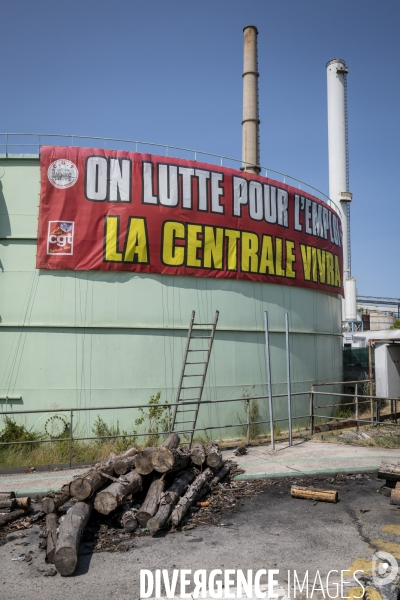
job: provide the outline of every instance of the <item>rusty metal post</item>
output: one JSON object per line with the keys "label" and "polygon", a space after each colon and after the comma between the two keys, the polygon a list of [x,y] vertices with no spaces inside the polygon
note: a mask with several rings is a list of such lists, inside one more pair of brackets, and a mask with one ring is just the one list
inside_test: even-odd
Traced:
{"label": "rusty metal post", "polygon": [[268,312],[264,311],[265,337],[266,361],[267,377],[268,389],[269,407],[270,425],[271,447],[272,451],[276,450],[275,449],[274,429],[273,416],[273,409],[272,386],[271,367],[270,354],[269,333],[268,316]]}
{"label": "rusty metal post", "polygon": [[310,435],[314,435],[314,387],[312,384],[311,388],[310,397]]}
{"label": "rusty metal post", "polygon": [[371,341],[370,339],[368,347],[369,369],[369,385],[370,405],[371,419],[371,423],[372,425],[374,421],[373,410],[373,398],[372,400],[373,392],[373,379],[372,358],[372,348]]}
{"label": "rusty metal post", "polygon": [[70,432],[69,447],[69,451],[70,457],[69,464],[70,468],[72,466],[73,448],[73,412],[71,409],[70,414]]}
{"label": "rusty metal post", "polygon": [[355,389],[355,410],[356,424],[356,428],[357,434],[359,431],[359,412],[358,393],[358,385],[356,382]]}
{"label": "rusty metal post", "polygon": [[250,443],[250,399],[247,398],[246,400],[247,404],[247,431],[246,442],[248,446]]}
{"label": "rusty metal post", "polygon": [[169,404],[168,405],[167,409],[168,411],[168,433],[171,433],[171,408]]}

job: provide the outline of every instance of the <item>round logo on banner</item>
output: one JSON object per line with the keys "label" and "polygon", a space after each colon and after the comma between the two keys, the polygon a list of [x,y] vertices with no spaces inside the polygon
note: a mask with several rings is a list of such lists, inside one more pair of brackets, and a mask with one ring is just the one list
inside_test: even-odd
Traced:
{"label": "round logo on banner", "polygon": [[48,170],[48,178],[52,185],[59,189],[63,189],[68,188],[74,185],[78,178],[78,169],[74,163],[66,159],[58,159],[51,164]]}

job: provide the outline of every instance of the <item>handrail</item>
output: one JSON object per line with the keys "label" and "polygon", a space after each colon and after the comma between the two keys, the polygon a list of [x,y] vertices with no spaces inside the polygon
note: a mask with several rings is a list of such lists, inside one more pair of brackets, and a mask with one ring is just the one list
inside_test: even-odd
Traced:
{"label": "handrail", "polygon": [[[24,148],[36,147],[40,154],[40,148],[43,144],[43,138],[65,138],[71,141],[71,146],[75,146],[75,140],[93,140],[105,142],[116,142],[134,144],[137,152],[139,145],[156,147],[165,149],[167,157],[169,150],[174,150],[192,153],[196,162],[198,154],[219,159],[221,167],[223,160],[237,163],[251,165],[239,159],[234,158],[223,155],[171,145],[162,144],[137,140],[132,140],[121,138],[116,138],[92,136],[87,136],[67,134],[43,133],[0,133],[0,136],[5,136],[5,143],[0,143],[0,147],[4,146],[6,157],[10,156],[8,150],[11,147]],[[259,165],[260,170],[265,170],[265,176],[268,177],[268,171],[283,178],[283,184],[288,179],[312,190],[312,193],[318,197],[336,211],[339,216],[343,215],[340,207],[336,203],[320,190],[309,184],[295,177],[267,167]],[[11,136],[20,137],[26,136],[33,137],[37,136],[38,140],[36,144],[20,143],[10,143],[9,139]]]}

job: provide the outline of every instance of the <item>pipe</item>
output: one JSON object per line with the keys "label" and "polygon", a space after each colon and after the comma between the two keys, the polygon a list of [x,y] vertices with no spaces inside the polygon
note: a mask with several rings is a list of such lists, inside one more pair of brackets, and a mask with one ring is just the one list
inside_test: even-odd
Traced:
{"label": "pipe", "polygon": [[256,26],[251,25],[244,27],[244,57],[243,80],[243,110],[242,133],[242,170],[249,173],[260,174],[259,159],[259,125],[260,121],[258,117],[258,78],[259,76],[257,62],[257,38],[258,32]]}

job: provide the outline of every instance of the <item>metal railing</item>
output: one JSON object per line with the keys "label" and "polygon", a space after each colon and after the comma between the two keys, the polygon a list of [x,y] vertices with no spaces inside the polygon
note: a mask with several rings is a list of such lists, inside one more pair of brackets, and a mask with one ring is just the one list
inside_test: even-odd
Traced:
{"label": "metal railing", "polygon": [[[121,150],[121,148],[112,148],[113,143],[125,144],[129,146],[128,150],[138,152],[144,147],[163,149],[165,156],[169,156],[172,149],[175,158],[185,158],[176,154],[182,152],[187,154],[186,158],[196,161],[199,156],[209,157],[221,166],[229,167],[229,163],[233,163],[232,168],[238,168],[238,164],[243,165],[243,160],[213,153],[181,147],[129,139],[61,134],[31,133],[0,133],[0,154],[3,147],[5,157],[11,157],[17,153],[10,153],[10,148],[20,151],[24,149],[36,150],[35,154],[40,154],[41,147],[47,139],[55,146],[54,140],[67,141],[69,146],[87,147],[91,142],[102,143],[105,149]],[[266,178],[273,175],[273,179],[305,191],[315,196],[327,204],[342,218],[342,209],[336,203],[320,190],[309,184],[293,176],[259,165],[261,175],[264,170]],[[35,142],[31,143],[24,140],[20,141],[16,138],[36,138]]]}
{"label": "metal railing", "polygon": [[[134,432],[130,433],[90,436],[73,436],[74,418],[77,413],[93,411],[145,409],[154,408],[155,404],[141,404],[117,406],[77,407],[72,408],[40,409],[9,411],[0,411],[0,416],[9,416],[14,418],[21,415],[46,413],[51,414],[69,413],[69,437],[53,437],[46,439],[5,442],[0,442],[0,447],[20,445],[62,442],[69,443],[69,464],[72,465],[73,449],[74,442],[92,440],[101,440],[122,438],[147,437],[154,435],[161,436],[170,434],[172,425],[171,410],[178,404],[174,402],[157,405],[160,409],[165,407],[167,414],[168,430],[159,432],[148,431],[141,433]],[[236,428],[245,427],[247,444],[250,440],[250,430],[251,426],[270,423],[270,419],[266,420],[251,421],[250,414],[251,400],[264,400],[270,397],[266,396],[257,396],[210,400],[202,400],[201,405],[214,405],[229,402],[246,402],[246,421],[232,424],[221,424],[182,430],[174,429],[176,433],[183,435],[189,435],[193,432],[208,431],[219,429]],[[309,419],[309,415],[290,416],[292,420]],[[309,395],[309,391],[291,393],[291,396]],[[288,421],[288,416],[283,418],[273,419],[273,423]],[[287,394],[274,394],[271,398],[286,398]],[[194,405],[196,401],[185,401],[184,405]]]}
{"label": "metal railing", "polygon": [[[359,432],[359,427],[360,423],[377,425],[381,422],[380,405],[382,401],[387,402],[389,401],[391,405],[391,411],[389,417],[393,417],[397,425],[397,419],[398,415],[397,404],[400,398],[384,397],[380,397],[359,393],[359,384],[366,383],[371,386],[371,379],[366,379],[362,380],[357,380],[341,382],[332,382],[312,384],[310,394],[310,435],[313,435],[315,431],[315,419],[324,419],[355,423],[357,432]],[[326,408],[341,408],[349,406],[354,407],[354,416],[350,417],[346,417],[316,414],[315,410]],[[319,386],[339,385],[354,385],[355,389],[354,393],[335,392],[330,391],[325,392],[314,389]],[[315,397],[319,395],[344,398],[351,398],[353,401],[328,404],[315,405]],[[369,418],[360,419],[360,405],[369,404],[370,412]]]}
{"label": "metal railing", "polygon": [[[245,428],[247,445],[250,441],[250,431],[252,426],[270,424],[271,445],[273,448],[273,430],[276,424],[282,422],[290,423],[288,434],[291,441],[292,427],[292,421],[298,420],[309,421],[310,436],[315,433],[316,427],[324,424],[321,420],[328,422],[332,420],[355,423],[357,432],[360,424],[379,425],[381,419],[379,407],[380,401],[391,401],[391,416],[396,422],[390,425],[396,425],[398,417],[397,404],[400,398],[379,397],[359,394],[358,385],[362,383],[368,383],[369,379],[343,382],[330,382],[313,384],[310,391],[291,392],[291,397],[310,396],[310,410],[309,414],[295,416],[291,414],[281,418],[264,419],[255,421],[251,421],[251,401],[268,400],[288,397],[287,393],[246,397],[209,400],[202,400],[201,405],[215,405],[228,402],[241,402],[246,404],[246,420],[241,422],[213,425],[182,430],[176,429],[176,433],[190,436],[191,432],[211,431],[219,429],[238,428]],[[65,413],[69,415],[68,432],[68,437],[54,437],[30,440],[5,442],[0,442],[0,447],[62,442],[69,444],[69,465],[72,466],[74,442],[127,438],[149,437],[153,435],[166,436],[171,432],[172,416],[171,412],[178,403],[174,402],[158,406],[167,410],[167,419],[168,427],[166,431],[152,431],[124,433],[112,433],[108,435],[74,436],[74,419],[78,413],[91,412],[95,411],[147,409],[154,408],[154,404],[144,404],[116,406],[105,406],[23,410],[11,411],[0,411],[0,416],[14,417],[30,414],[61,414]],[[340,408],[354,405],[354,417],[345,417],[316,413],[318,409]],[[355,393],[349,393],[315,390],[318,386],[344,385],[355,384]],[[324,396],[346,398],[351,398],[351,401],[345,403],[315,404],[316,396]],[[360,418],[360,404],[370,404],[371,412],[369,418]],[[186,401],[185,405],[194,405],[196,401]],[[317,418],[320,423],[314,424]]]}

